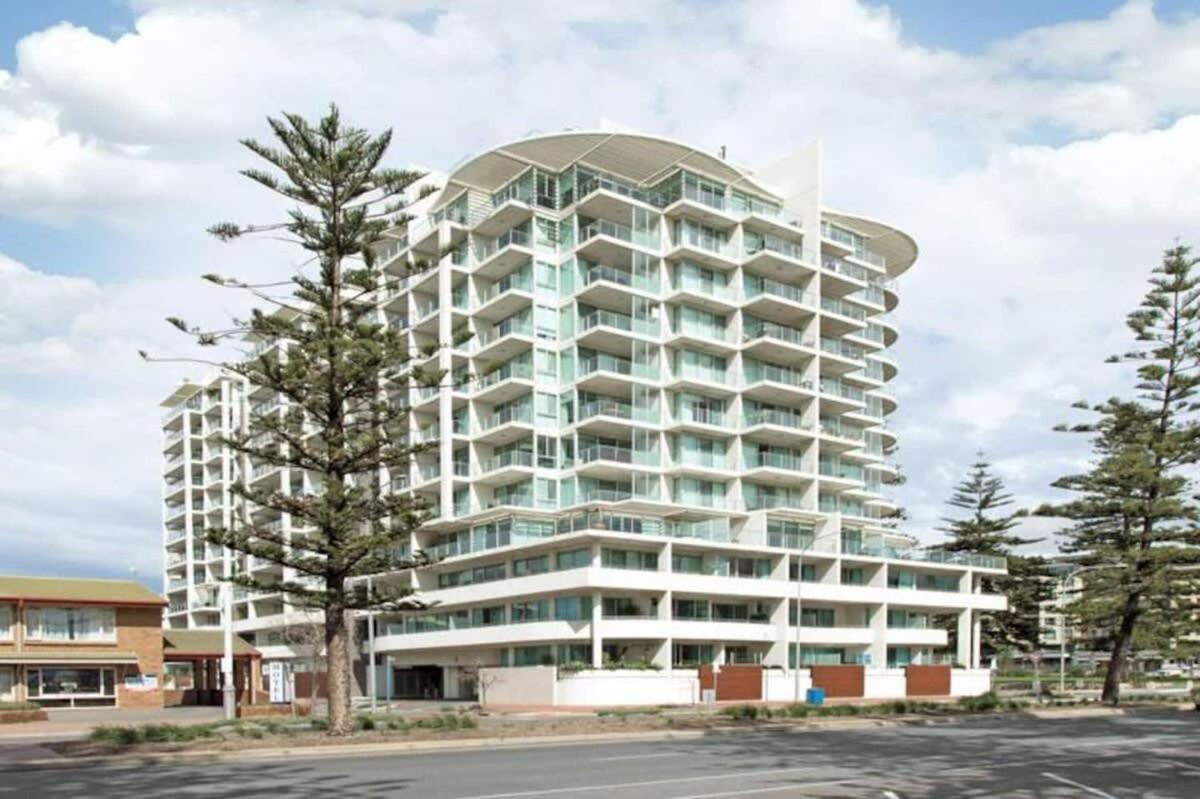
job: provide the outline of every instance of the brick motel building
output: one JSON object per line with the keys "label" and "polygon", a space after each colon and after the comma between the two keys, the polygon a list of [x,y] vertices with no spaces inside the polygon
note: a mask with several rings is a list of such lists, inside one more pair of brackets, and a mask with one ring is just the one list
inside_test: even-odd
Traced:
{"label": "brick motel building", "polygon": [[[33,701],[46,708],[112,707],[130,709],[160,708],[172,704],[221,704],[220,659],[224,650],[220,631],[163,631],[162,622],[165,599],[135,581],[11,576],[0,575],[0,702]],[[260,699],[261,659],[254,648],[234,638],[235,678],[239,701],[253,704]]]}

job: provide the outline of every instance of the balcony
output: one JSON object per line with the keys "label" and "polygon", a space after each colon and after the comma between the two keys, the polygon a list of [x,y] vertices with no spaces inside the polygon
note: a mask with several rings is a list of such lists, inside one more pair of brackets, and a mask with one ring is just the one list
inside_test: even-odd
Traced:
{"label": "balcony", "polygon": [[811,359],[815,355],[816,339],[793,327],[747,316],[743,317],[743,340],[745,344],[745,352],[755,357],[785,365],[792,366]]}
{"label": "balcony", "polygon": [[499,367],[483,375],[476,383],[474,389],[475,397],[495,404],[513,399],[529,391],[534,378],[532,362],[526,358],[521,360],[506,362]]}
{"label": "balcony", "polygon": [[684,390],[693,387],[706,394],[715,394],[726,396],[733,394],[736,390],[731,384],[729,368],[721,369],[709,367],[698,363],[676,362],[672,367],[668,376],[669,387],[675,390]]}
{"label": "balcony", "polygon": [[673,228],[673,236],[671,249],[669,256],[675,259],[690,259],[709,267],[725,270],[731,269],[737,265],[737,257],[727,237],[719,232],[694,223],[689,220],[677,220]]}
{"label": "balcony", "polygon": [[496,445],[508,443],[528,435],[533,424],[533,411],[531,402],[518,405],[505,407],[483,418],[481,425],[481,431],[477,438],[478,442]]}
{"label": "balcony", "polygon": [[863,410],[865,399],[865,392],[860,388],[847,384],[835,379],[823,377],[819,383],[822,412],[832,415],[838,415],[845,412],[854,412]]}
{"label": "balcony", "polygon": [[505,361],[510,359],[519,353],[530,349],[534,335],[533,324],[530,318],[509,318],[476,334],[473,340],[476,358]]}
{"label": "balcony", "polygon": [[751,399],[764,401],[772,404],[793,402],[800,398],[809,399],[815,387],[813,381],[805,376],[802,370],[790,367],[744,358],[743,363],[745,389],[743,394]]}
{"label": "balcony", "polygon": [[863,289],[867,283],[868,275],[867,270],[863,267],[835,257],[823,256],[821,262],[823,278],[822,286],[824,291],[831,295],[841,297]]}
{"label": "balcony", "polygon": [[490,321],[497,321],[513,316],[532,303],[533,286],[529,268],[523,267],[517,271],[505,276],[478,293],[478,307],[476,317]]}
{"label": "balcony", "polygon": [[527,479],[535,465],[535,456],[530,450],[515,449],[499,453],[481,464],[481,474],[479,478],[479,482],[486,485],[502,485]]}
{"label": "balcony", "polygon": [[532,241],[529,233],[523,230],[514,228],[509,230],[477,249],[476,254],[478,262],[474,273],[489,279],[496,279],[512,271],[522,263],[532,258]]}
{"label": "balcony", "polygon": [[732,354],[736,348],[733,337],[726,327],[686,318],[675,318],[668,332],[668,340],[672,346],[685,348],[722,355]]}
{"label": "balcony", "polygon": [[746,230],[743,251],[743,265],[754,270],[761,270],[775,273],[794,272],[796,268],[812,262],[812,253],[806,253],[802,245],[768,234],[757,234]]}
{"label": "balcony", "polygon": [[586,254],[598,261],[609,261],[621,259],[627,256],[624,245],[629,244],[641,249],[657,253],[662,245],[657,227],[652,230],[636,230],[628,225],[601,219],[595,219],[580,226],[577,246],[581,255]]}
{"label": "balcony", "polygon": [[660,329],[657,320],[636,319],[628,314],[605,309],[593,308],[585,310],[581,308],[577,326],[576,338],[584,345],[607,345],[614,348],[627,345],[628,334],[658,338]]}
{"label": "balcony", "polygon": [[839,339],[822,336],[820,343],[822,353],[821,374],[843,375],[864,369],[866,365],[864,348],[860,346]]}
{"label": "balcony", "polygon": [[678,302],[685,299],[690,304],[712,312],[724,314],[735,308],[738,302],[738,295],[734,287],[713,279],[707,279],[684,273],[678,269],[671,283],[671,300]]}

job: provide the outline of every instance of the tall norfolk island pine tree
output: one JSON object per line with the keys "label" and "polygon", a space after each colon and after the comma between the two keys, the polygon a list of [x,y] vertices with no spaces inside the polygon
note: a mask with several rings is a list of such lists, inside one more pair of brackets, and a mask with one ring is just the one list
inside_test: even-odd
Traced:
{"label": "tall norfolk island pine tree", "polygon": [[1166,250],[1161,264],[1151,272],[1150,288],[1137,308],[1126,319],[1138,346],[1109,362],[1136,364],[1136,397],[1130,401],[1113,398],[1092,407],[1080,402],[1075,406],[1098,414],[1094,423],[1056,429],[1093,434],[1095,460],[1089,472],[1062,477],[1053,485],[1076,493],[1075,500],[1038,509],[1040,514],[1070,518],[1067,551],[1080,553],[1087,572],[1081,573],[1084,586],[1068,610],[1086,628],[1110,633],[1111,652],[1101,699],[1118,703],[1121,674],[1134,639],[1172,641],[1182,633],[1196,631],[1196,596],[1200,589],[1195,567],[1200,563],[1200,535],[1195,485],[1187,475],[1200,458],[1200,423],[1197,418],[1197,389],[1200,384],[1200,289],[1195,271],[1198,261],[1185,245]]}
{"label": "tall norfolk island pine tree", "polygon": [[947,504],[968,513],[963,517],[943,517],[944,526],[937,528],[949,537],[939,548],[946,551],[1007,557],[1008,573],[1005,577],[985,578],[985,590],[999,592],[1007,595],[1009,606],[1005,612],[984,615],[981,625],[981,650],[988,655],[1014,648],[1027,652],[1036,647],[1039,640],[1039,603],[1050,595],[1044,558],[1015,554],[1015,548],[1039,541],[1012,533],[1023,513],[1007,511],[1012,504],[1012,497],[1005,490],[1002,480],[991,472],[991,466],[980,453],[966,478],[956,486]]}
{"label": "tall norfolk island pine tree", "polygon": [[[254,485],[251,474],[241,474],[231,489],[250,506],[289,514],[294,532],[289,538],[245,512],[229,529],[206,529],[210,542],[293,569],[307,580],[263,579],[245,572],[231,576],[232,583],[256,591],[281,592],[292,604],[322,612],[327,656],[330,734],[339,735],[352,731],[349,661],[351,611],[413,607],[407,591],[365,590],[361,577],[419,565],[421,558],[400,560],[391,553],[424,519],[423,509],[410,497],[381,491],[383,470],[406,469],[417,448],[407,444],[407,386],[436,384],[442,377],[410,366],[406,338],[376,321],[376,302],[389,283],[372,250],[387,229],[405,221],[403,195],[423,175],[379,166],[391,139],[390,130],[376,137],[343,125],[334,107],[314,125],[295,115],[269,120],[276,147],[245,139],[242,144],[274,169],[246,169],[241,174],[295,204],[283,223],[262,226],[214,225],[209,231],[224,241],[255,233],[286,234],[309,258],[282,296],[271,296],[269,286],[255,286],[221,275],[205,275],[206,281],[246,291],[270,306],[220,332],[207,332],[177,319],[167,320],[205,346],[245,337],[262,342],[287,342],[284,355],[277,348],[220,366],[282,401],[282,409],[251,416],[247,430],[222,442],[249,458],[252,466],[272,465],[300,470],[311,477],[312,490],[290,493]],[[389,389],[405,399],[389,402]]]}

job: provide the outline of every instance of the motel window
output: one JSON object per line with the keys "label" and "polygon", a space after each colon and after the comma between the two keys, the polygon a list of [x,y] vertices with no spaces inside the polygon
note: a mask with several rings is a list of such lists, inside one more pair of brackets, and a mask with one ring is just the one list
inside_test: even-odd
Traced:
{"label": "motel window", "polygon": [[0,606],[0,640],[11,640],[13,636],[12,634],[13,618],[13,610],[11,606]]}
{"label": "motel window", "polygon": [[42,607],[29,609],[26,614],[27,626],[27,638],[32,641],[114,642],[116,638],[115,611],[111,608],[87,608]]}
{"label": "motel window", "polygon": [[27,670],[27,683],[29,699],[82,696],[103,697],[115,697],[115,678],[113,669],[105,668],[31,668]]}

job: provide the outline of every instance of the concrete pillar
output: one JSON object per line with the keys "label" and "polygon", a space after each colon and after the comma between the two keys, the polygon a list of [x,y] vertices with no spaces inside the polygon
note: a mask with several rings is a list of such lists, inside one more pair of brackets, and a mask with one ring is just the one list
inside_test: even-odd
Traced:
{"label": "concrete pillar", "polygon": [[868,650],[870,657],[870,666],[874,669],[885,669],[887,665],[887,643],[886,645],[888,605],[884,603],[871,609],[870,623],[872,632],[872,641]]}
{"label": "concrete pillar", "polygon": [[958,613],[957,626],[957,639],[956,660],[965,666],[970,666],[973,646],[972,642],[973,636],[972,610],[964,609]]}
{"label": "concrete pillar", "polygon": [[972,642],[972,647],[971,660],[969,664],[965,664],[970,668],[977,669],[981,667],[980,659],[981,637],[981,619],[979,614],[974,614]]}
{"label": "concrete pillar", "polygon": [[[598,669],[603,665],[602,657],[603,641],[601,636],[602,602],[602,594],[596,590],[592,595],[591,645],[592,649],[592,667]],[[595,555],[598,559],[598,547]]]}

